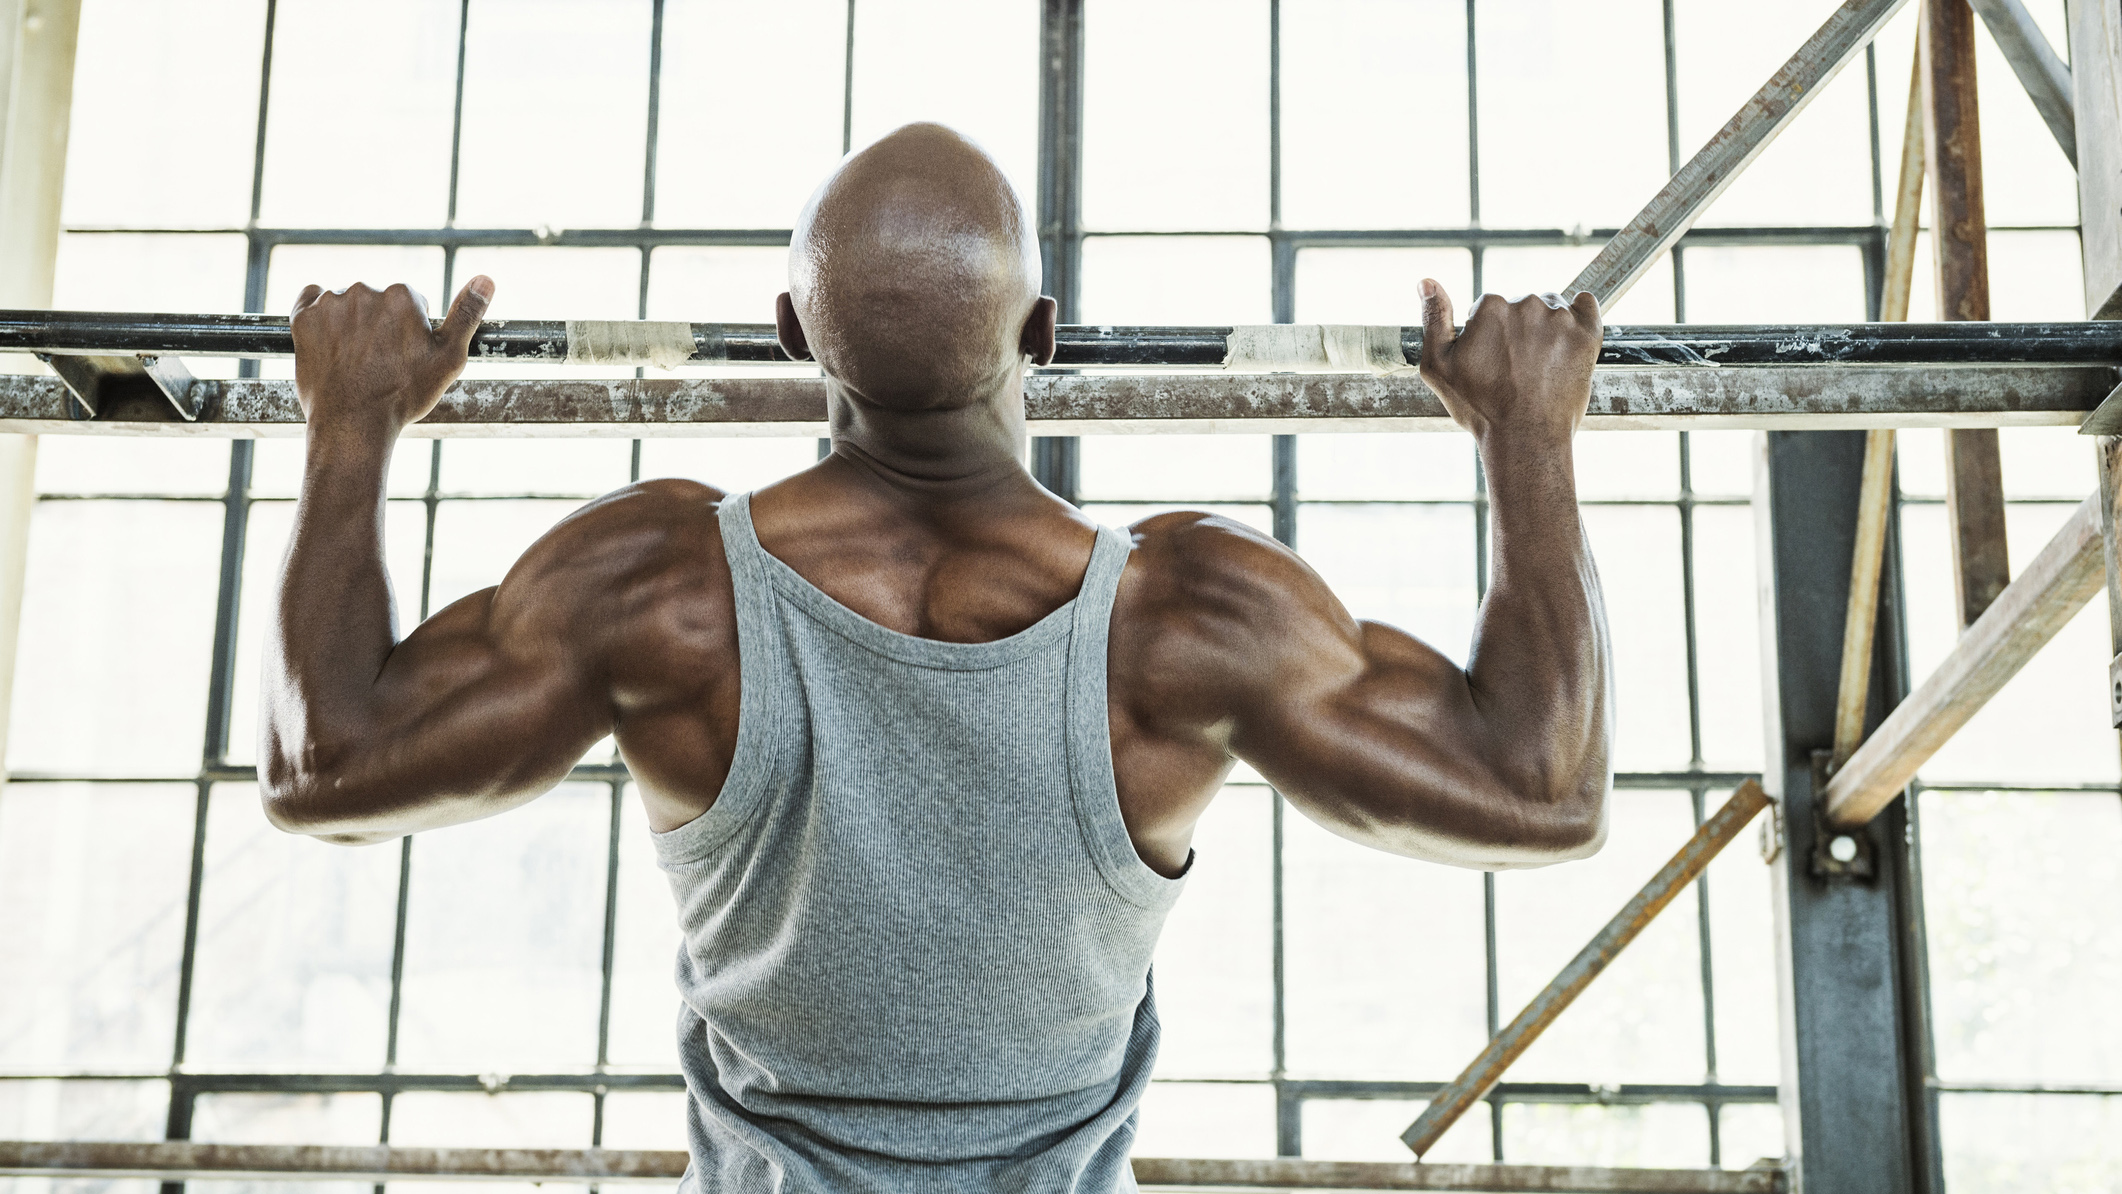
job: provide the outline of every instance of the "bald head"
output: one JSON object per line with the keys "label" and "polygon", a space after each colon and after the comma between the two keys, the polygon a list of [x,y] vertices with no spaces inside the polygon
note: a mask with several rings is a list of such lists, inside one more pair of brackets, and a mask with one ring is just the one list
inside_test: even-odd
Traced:
{"label": "bald head", "polygon": [[1020,200],[992,159],[967,139],[938,124],[905,126],[846,160],[815,193],[798,220],[791,245],[789,294],[783,315],[783,340],[800,339],[826,372],[873,405],[902,410],[952,409],[985,400],[1021,371],[1026,354],[1044,358],[1050,349],[1051,304],[1038,299],[1039,260],[1036,241]]}

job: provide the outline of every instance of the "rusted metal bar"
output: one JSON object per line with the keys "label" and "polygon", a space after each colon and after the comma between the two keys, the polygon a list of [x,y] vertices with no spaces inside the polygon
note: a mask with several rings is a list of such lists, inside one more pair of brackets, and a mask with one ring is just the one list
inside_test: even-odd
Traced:
{"label": "rusted metal bar", "polygon": [[[326,1181],[436,1180],[628,1183],[677,1181],[689,1161],[686,1152],[588,1149],[494,1149],[201,1144],[189,1142],[128,1143],[0,1141],[0,1176],[138,1178],[169,1180]],[[1627,1194],[1785,1194],[1789,1185],[1781,1164],[1765,1161],[1742,1171],[1519,1165],[1425,1165],[1318,1161],[1289,1158],[1254,1160],[1134,1158],[1135,1180],[1145,1188],[1244,1190],[1340,1189]]]}
{"label": "rusted metal bar", "polygon": [[[1585,426],[1589,429],[1815,429],[1901,427],[2077,426],[2116,384],[2112,366],[1980,365],[1922,368],[1874,364],[1792,367],[1629,367],[1597,370]],[[1413,375],[1195,373],[1191,374],[1033,374],[1025,380],[1032,434],[1375,431],[1455,430],[1440,401]],[[791,377],[462,380],[451,387],[433,413],[407,432],[413,437],[761,435],[823,434],[827,400],[821,380]],[[160,392],[105,393],[94,418],[87,418],[59,378],[0,374],[0,433],[250,436],[300,436],[304,425],[292,382],[281,380],[201,380],[195,383],[198,417],[184,421]]]}
{"label": "rusted metal bar", "polygon": [[1426,1153],[1448,1129],[1499,1082],[1507,1069],[1647,926],[1770,801],[1757,782],[1750,779],[1741,784],[1718,811],[1705,820],[1690,839],[1615,916],[1485,1048],[1461,1074],[1438,1093],[1401,1138],[1418,1157]]}
{"label": "rusted metal bar", "polygon": [[2006,60],[2074,168],[2078,165],[2071,70],[2058,56],[2021,0],[1971,0],[1972,7],[1981,17]]}
{"label": "rusted metal bar", "polygon": [[1693,223],[1796,115],[1863,49],[1906,0],[1845,0],[1804,44],[1667,183],[1634,218],[1569,285],[1566,292],[1591,291],[1608,310]]}
{"label": "rusted metal bar", "polygon": [[2042,648],[2103,585],[2101,498],[2088,496],[2061,529],[1974,625],[1970,626],[1934,672],[1921,683],[1828,781],[1824,801],[1827,818],[1840,830],[1861,827],[1900,794],[1919,768]]}
{"label": "rusted metal bar", "polygon": [[[1973,9],[1963,0],[1922,0],[1918,48],[1926,99],[1926,156],[1931,187],[1940,317],[1948,321],[1987,321],[1990,314]],[[1948,519],[1954,552],[1957,603],[1962,629],[1972,624],[2010,581],[1999,450],[1994,429],[1953,429],[1946,433]]]}

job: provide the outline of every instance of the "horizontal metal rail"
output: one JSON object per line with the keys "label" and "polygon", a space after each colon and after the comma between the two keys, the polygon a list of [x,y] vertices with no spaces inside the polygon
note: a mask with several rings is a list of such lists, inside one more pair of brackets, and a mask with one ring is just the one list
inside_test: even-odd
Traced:
{"label": "horizontal metal rail", "polygon": [[[1606,365],[1799,366],[1829,364],[1956,365],[1983,364],[2122,364],[2122,324],[2111,322],[1991,323],[1812,325],[1649,325],[1608,327],[1599,362]],[[0,310],[0,350],[75,355],[166,355],[212,357],[281,357],[294,353],[288,319],[279,316]],[[1122,366],[1140,368],[1220,367],[1225,364],[1232,327],[1100,326],[1060,327],[1054,367]],[[471,356],[479,360],[562,361],[570,357],[569,321],[509,320],[484,323],[472,343]],[[693,364],[786,362],[772,324],[689,324]],[[1398,340],[1407,363],[1420,360],[1421,328],[1400,327]],[[600,327],[644,326],[623,321],[600,321]]]}
{"label": "horizontal metal rail", "polygon": [[[0,1141],[0,1175],[16,1176],[234,1180],[353,1181],[426,1180],[630,1183],[675,1183],[690,1160],[685,1152],[661,1150],[433,1148],[230,1144]],[[1146,1188],[1257,1190],[1328,1189],[1645,1194],[1786,1194],[1789,1180],[1780,1165],[1768,1162],[1738,1171],[1484,1164],[1432,1165],[1319,1161],[1288,1158],[1253,1160],[1134,1158],[1136,1181]]]}
{"label": "horizontal metal rail", "polygon": [[[2117,369],[2108,365],[1969,365],[1922,367],[1858,364],[1724,368],[1681,366],[1607,368],[1596,371],[1586,425],[1590,430],[1764,428],[1781,430],[1904,427],[2076,426],[2116,387]],[[1412,374],[1034,374],[1024,384],[1033,434],[1369,431],[1453,430],[1441,401]],[[826,429],[825,383],[814,376],[767,377],[461,380],[410,434],[417,437],[819,435]],[[57,377],[0,373],[0,432],[252,437],[301,434],[303,420],[292,382],[283,380],[199,380],[191,385],[192,418],[184,418],[157,389],[105,387],[92,416]]]}

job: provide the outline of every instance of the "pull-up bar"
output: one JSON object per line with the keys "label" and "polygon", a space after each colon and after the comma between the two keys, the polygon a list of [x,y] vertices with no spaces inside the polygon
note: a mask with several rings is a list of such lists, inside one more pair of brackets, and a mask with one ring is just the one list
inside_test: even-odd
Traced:
{"label": "pull-up bar", "polygon": [[[2104,322],[1661,325],[1607,327],[1598,363],[1609,366],[1799,366],[1873,364],[1919,367],[1980,364],[2122,364],[2122,323]],[[1348,325],[1144,326],[1071,325],[1058,328],[1054,367],[1219,368],[1233,372],[1395,372],[1420,361],[1421,327]],[[778,347],[774,325],[620,321],[509,320],[484,322],[471,343],[472,360],[658,366],[791,361]],[[0,310],[0,350],[49,354],[283,358],[294,354],[288,319],[276,316]]]}

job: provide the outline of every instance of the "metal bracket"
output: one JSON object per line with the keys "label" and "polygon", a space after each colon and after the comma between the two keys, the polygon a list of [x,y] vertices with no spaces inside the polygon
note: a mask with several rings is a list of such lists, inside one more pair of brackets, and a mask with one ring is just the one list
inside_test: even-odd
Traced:
{"label": "metal bracket", "polygon": [[139,409],[144,402],[151,410],[166,404],[180,421],[196,422],[209,399],[220,394],[220,383],[195,378],[177,356],[112,356],[39,353],[39,358],[50,365],[67,387],[88,419],[117,419],[121,407],[127,420],[166,421]]}
{"label": "metal bracket", "polygon": [[[2122,435],[2122,384],[2118,384],[2081,423],[2078,430],[2080,435]],[[2118,294],[2122,294],[2122,289],[2118,289]]]}
{"label": "metal bracket", "polygon": [[2111,660],[2109,668],[2111,724],[2118,729],[2122,729],[2122,654],[2118,654]]}
{"label": "metal bracket", "polygon": [[1827,820],[1825,809],[1826,784],[1831,773],[1832,751],[1816,750],[1811,755],[1813,800],[1815,811],[1809,869],[1814,877],[1868,882],[1876,878],[1878,871],[1875,848],[1867,830],[1845,831],[1837,829]]}

